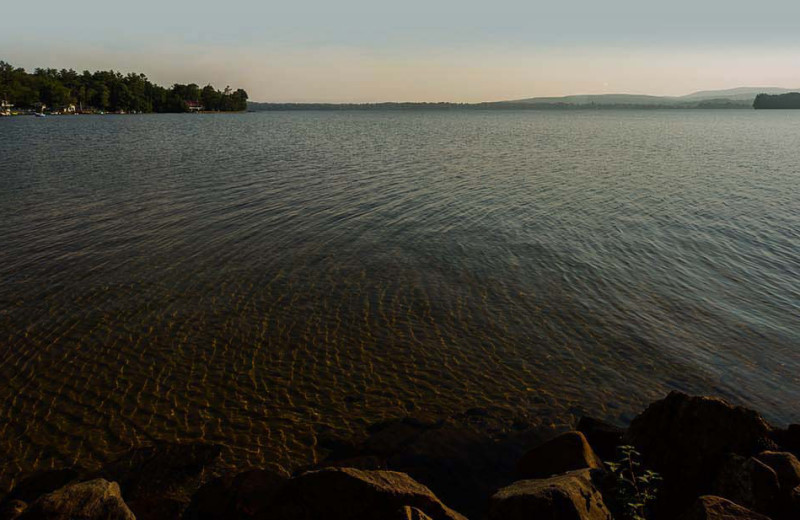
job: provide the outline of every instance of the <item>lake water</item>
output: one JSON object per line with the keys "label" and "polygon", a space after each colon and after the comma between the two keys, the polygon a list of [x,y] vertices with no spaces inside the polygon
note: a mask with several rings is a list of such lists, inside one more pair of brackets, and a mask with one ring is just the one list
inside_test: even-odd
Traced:
{"label": "lake water", "polygon": [[559,428],[585,411],[623,424],[646,403],[673,389],[714,394],[757,408],[777,424],[800,420],[800,111],[688,111],[324,112],[29,118],[0,119],[0,448],[5,482],[30,469],[75,462],[92,467],[122,449],[153,439],[203,439],[224,444],[233,463],[298,465],[321,455],[316,443],[319,431],[357,432],[376,420],[407,415],[445,416],[477,406],[524,410]]}

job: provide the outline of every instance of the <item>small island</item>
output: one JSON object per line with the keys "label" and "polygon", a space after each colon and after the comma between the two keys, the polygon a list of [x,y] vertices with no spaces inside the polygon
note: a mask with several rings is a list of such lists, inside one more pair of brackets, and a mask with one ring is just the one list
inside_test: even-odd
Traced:
{"label": "small island", "polygon": [[40,113],[67,114],[142,113],[230,112],[247,110],[248,95],[245,90],[227,87],[221,91],[210,85],[201,87],[196,84],[174,84],[170,89],[151,83],[144,74],[138,73],[123,74],[112,70],[79,73],[71,69],[48,69],[36,68],[32,74],[22,69],[0,60],[0,114],[5,115]]}
{"label": "small island", "polygon": [[800,92],[792,92],[788,93],[775,95],[763,94],[757,95],[754,101],[753,106],[754,109],[800,109]]}

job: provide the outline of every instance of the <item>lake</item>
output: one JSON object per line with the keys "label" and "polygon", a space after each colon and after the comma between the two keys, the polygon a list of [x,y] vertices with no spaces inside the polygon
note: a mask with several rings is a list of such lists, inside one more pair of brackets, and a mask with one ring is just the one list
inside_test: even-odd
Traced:
{"label": "lake", "polygon": [[478,406],[531,412],[545,425],[564,427],[586,412],[624,425],[647,403],[673,389],[712,394],[756,408],[778,425],[800,418],[800,111],[607,111],[484,111],[273,112],[209,115],[24,117],[0,119],[0,455],[7,460],[3,482],[33,469],[76,462],[93,468],[121,450],[154,439],[205,440],[224,444],[231,463],[299,465],[321,456],[316,440],[322,431],[358,432],[374,421],[403,416],[443,417]]}

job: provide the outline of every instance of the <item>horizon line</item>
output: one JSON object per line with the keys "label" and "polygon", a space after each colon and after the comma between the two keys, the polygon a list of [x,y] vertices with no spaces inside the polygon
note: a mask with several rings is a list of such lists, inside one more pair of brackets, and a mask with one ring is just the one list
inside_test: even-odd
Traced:
{"label": "horizon line", "polygon": [[551,100],[575,97],[628,96],[650,97],[660,99],[679,99],[694,95],[713,92],[723,93],[740,90],[777,89],[800,93],[800,87],[787,87],[771,85],[772,86],[743,86],[718,89],[708,89],[694,90],[685,94],[673,95],[665,95],[624,92],[619,91],[602,93],[579,93],[544,96],[532,96],[523,98],[476,101],[452,101],[440,100],[410,101],[406,100],[356,101],[264,101],[248,100],[248,103],[277,104],[290,104],[305,105],[309,104],[330,105],[360,105],[383,104],[443,104],[474,105],[492,103],[503,103],[525,101],[538,99]]}

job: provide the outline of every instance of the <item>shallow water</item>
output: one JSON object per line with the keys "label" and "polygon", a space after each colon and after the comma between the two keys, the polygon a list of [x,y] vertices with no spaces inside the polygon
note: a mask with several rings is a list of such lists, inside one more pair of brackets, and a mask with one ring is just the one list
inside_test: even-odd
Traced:
{"label": "shallow water", "polygon": [[318,458],[317,433],[330,429],[356,432],[372,421],[402,415],[444,416],[480,405],[535,412],[543,424],[565,425],[584,410],[621,423],[670,389],[712,393],[757,408],[777,424],[800,420],[800,111],[612,111],[562,112],[327,112],[28,118],[0,119],[0,458],[7,460],[1,482],[36,468],[75,462],[92,467],[127,447],[152,439],[203,439],[224,444],[232,463],[297,465]]}

